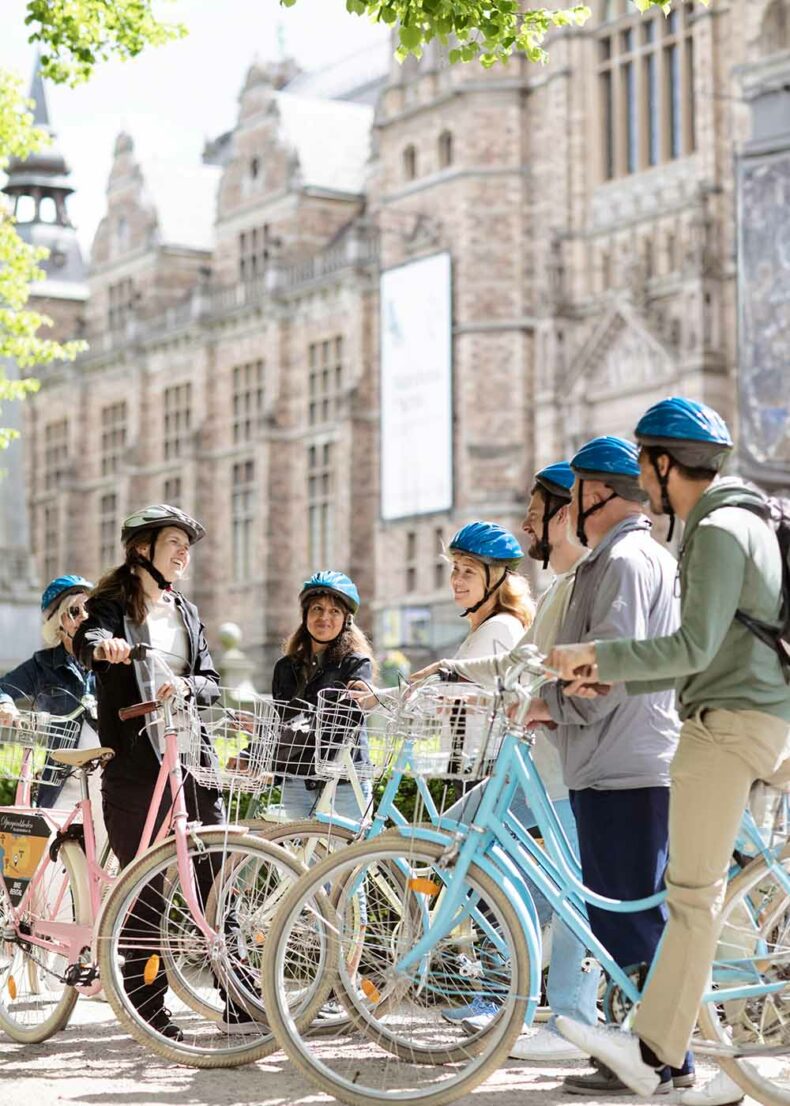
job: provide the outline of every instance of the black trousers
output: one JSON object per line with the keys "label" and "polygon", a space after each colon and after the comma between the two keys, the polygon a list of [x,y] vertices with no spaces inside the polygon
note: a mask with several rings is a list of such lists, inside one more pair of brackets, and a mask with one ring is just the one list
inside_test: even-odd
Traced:
{"label": "black trousers", "polygon": [[[121,934],[122,949],[125,960],[123,971],[125,989],[135,1007],[146,1020],[150,1021],[162,1012],[168,986],[167,977],[161,961],[155,977],[146,981],[145,970],[152,956],[160,954],[160,922],[165,909],[163,875],[150,880],[130,911],[129,919]],[[147,816],[153,785],[130,783],[120,788],[113,782],[109,788],[106,780],[103,792],[103,811],[110,845],[122,868],[129,865],[137,852]],[[191,819],[200,819],[206,826],[223,821],[223,804],[219,793],[202,787],[186,776],[184,790],[187,809]],[[220,861],[208,858],[195,864],[198,887],[204,904],[211,889]],[[160,828],[170,809],[170,795],[167,791],[158,814],[156,829]]]}

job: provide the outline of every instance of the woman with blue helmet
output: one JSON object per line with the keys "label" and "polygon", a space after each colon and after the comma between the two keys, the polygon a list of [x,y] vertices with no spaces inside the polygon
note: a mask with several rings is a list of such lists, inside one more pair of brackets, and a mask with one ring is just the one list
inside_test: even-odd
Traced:
{"label": "woman with blue helmet", "polygon": [[[274,700],[285,705],[285,718],[297,718],[305,706],[315,707],[320,691],[334,688],[343,691],[356,680],[368,685],[373,677],[373,651],[369,641],[353,620],[361,605],[357,586],[345,573],[325,569],[310,577],[300,589],[301,622],[283,645],[283,656],[275,664],[272,679],[272,695]],[[280,801],[290,822],[310,817],[320,793],[314,773],[314,734],[294,726],[286,731],[275,755],[275,770],[284,777]],[[360,814],[352,788],[340,782],[335,794],[334,811],[341,816],[358,819]],[[361,760],[368,761],[367,745],[362,742],[357,754]]]}
{"label": "woman with blue helmet", "polygon": [[[85,603],[93,584],[80,575],[70,574],[57,577],[48,584],[41,596],[42,635],[46,648],[38,651],[0,679],[0,725],[10,725],[19,714],[14,701],[24,701],[28,706],[57,715],[69,714],[74,711],[83,697],[93,692],[93,678],[74,655],[73,636],[87,615]],[[47,783],[48,773],[45,767],[36,801],[40,807],[54,807],[64,784]]]}

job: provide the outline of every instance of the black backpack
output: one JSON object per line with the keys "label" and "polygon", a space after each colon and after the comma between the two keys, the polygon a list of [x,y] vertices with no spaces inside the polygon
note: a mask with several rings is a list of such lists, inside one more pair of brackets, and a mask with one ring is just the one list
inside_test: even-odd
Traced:
{"label": "black backpack", "polygon": [[746,503],[736,504],[763,519],[775,531],[781,552],[783,573],[782,588],[782,603],[779,624],[767,623],[751,616],[739,609],[734,617],[767,645],[776,651],[786,679],[790,683],[790,498],[765,497],[762,504]]}

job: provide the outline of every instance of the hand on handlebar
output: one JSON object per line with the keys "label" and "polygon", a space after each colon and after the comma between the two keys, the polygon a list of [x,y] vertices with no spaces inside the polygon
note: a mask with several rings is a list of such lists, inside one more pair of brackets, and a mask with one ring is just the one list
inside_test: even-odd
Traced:
{"label": "hand on handlebar", "polygon": [[156,698],[162,702],[175,698],[184,699],[188,696],[190,690],[186,681],[179,677],[176,677],[172,680],[164,683],[156,690]]}
{"label": "hand on handlebar", "polygon": [[352,680],[346,686],[346,694],[348,698],[352,700],[364,711],[369,711],[374,709],[379,701],[379,697],[375,689],[362,680]]}
{"label": "hand on handlebar", "polygon": [[552,669],[564,680],[575,681],[584,676],[586,683],[593,683],[597,681],[597,660],[595,643],[581,643],[577,644],[557,646],[551,651],[546,660],[547,667]]}
{"label": "hand on handlebar", "polygon": [[0,726],[15,726],[19,720],[19,711],[13,702],[3,702],[0,706]]}
{"label": "hand on handlebar", "polygon": [[129,642],[121,638],[108,638],[95,647],[93,656],[95,660],[105,661],[110,664],[130,664],[133,647]]}

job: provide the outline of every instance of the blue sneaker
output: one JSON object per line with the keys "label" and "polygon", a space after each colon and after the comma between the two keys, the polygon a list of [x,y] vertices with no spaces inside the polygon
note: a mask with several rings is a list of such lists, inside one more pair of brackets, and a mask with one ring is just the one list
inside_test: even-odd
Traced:
{"label": "blue sneaker", "polygon": [[443,1019],[450,1024],[458,1024],[470,1018],[495,1015],[500,1009],[499,1005],[489,1000],[484,999],[478,996],[474,998],[472,1002],[461,1006],[444,1008],[440,1013]]}

